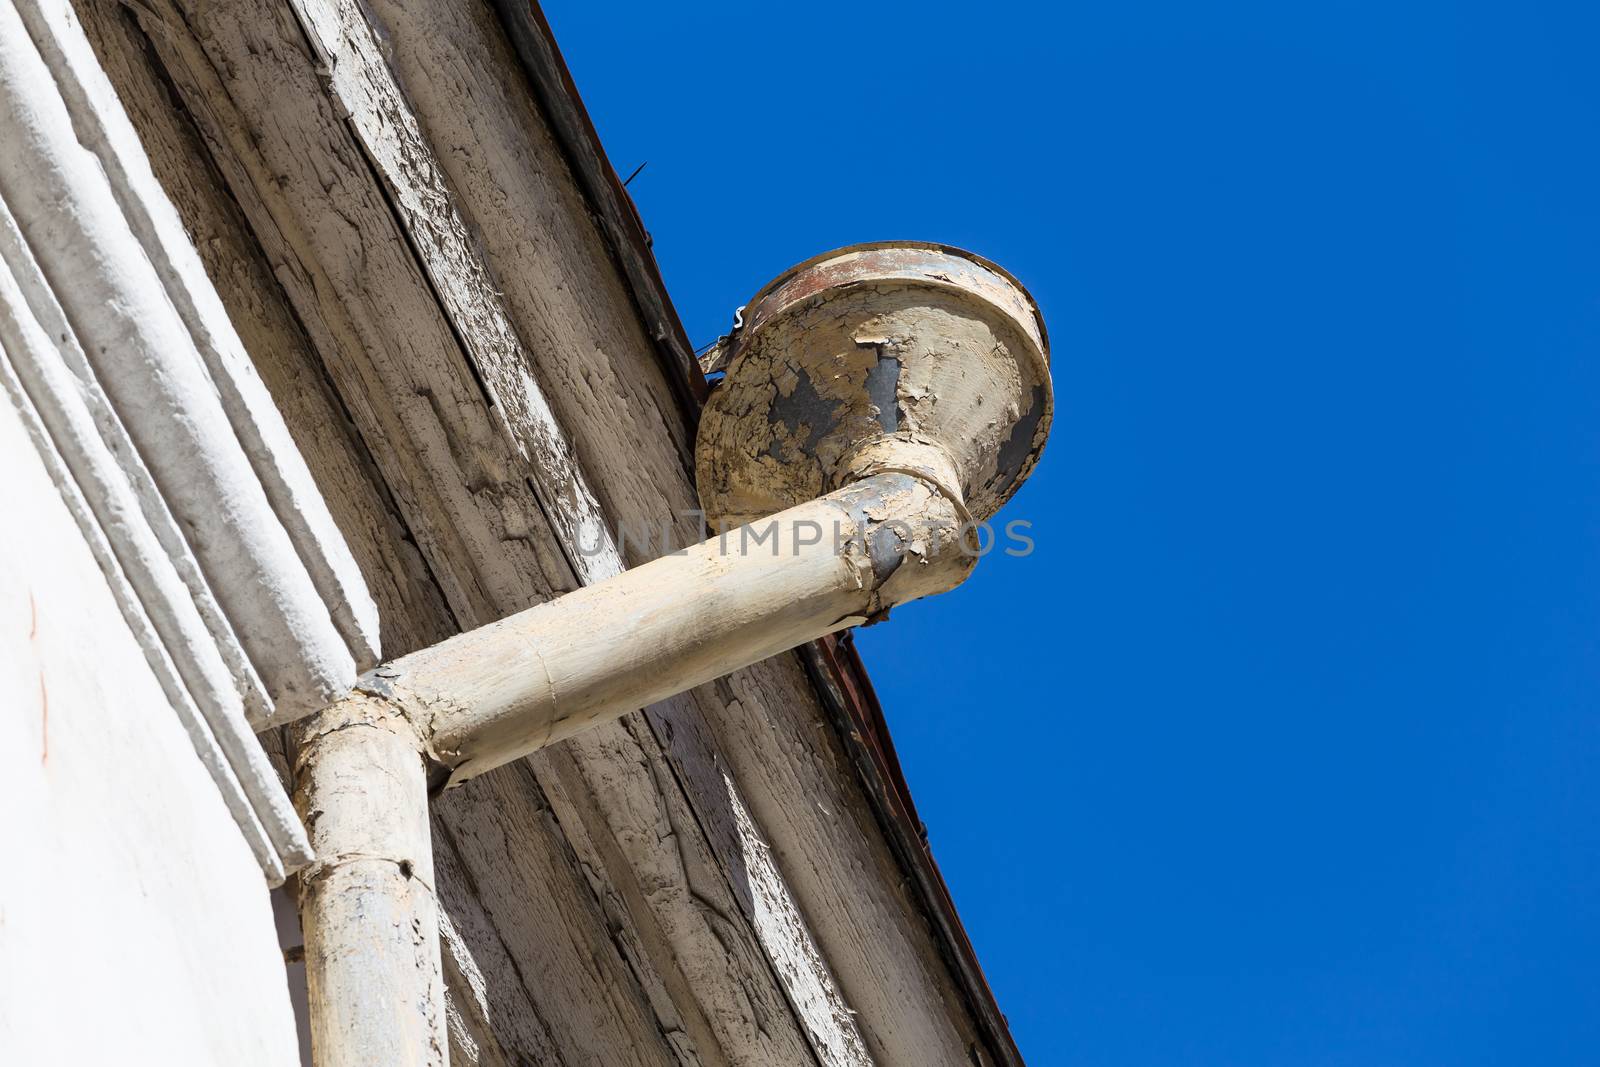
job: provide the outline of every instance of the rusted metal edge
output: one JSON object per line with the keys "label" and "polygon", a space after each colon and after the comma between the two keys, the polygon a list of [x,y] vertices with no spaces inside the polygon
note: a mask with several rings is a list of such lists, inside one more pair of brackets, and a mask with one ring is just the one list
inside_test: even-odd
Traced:
{"label": "rusted metal edge", "polygon": [[848,630],[807,644],[797,651],[847,751],[891,849],[901,867],[912,875],[910,886],[930,924],[943,961],[957,979],[967,1007],[979,1027],[992,1060],[1007,1067],[1025,1067],[1024,1061],[991,989],[930,848],[895,751],[882,710],[866,670]]}
{"label": "rusted metal edge", "polygon": [[[804,645],[799,651],[813,685],[868,797],[897,862],[911,877],[909,882],[927,919],[942,956],[986,1041],[989,1057],[1007,1067],[1024,1067],[1024,1062],[981,967],[926,840],[867,671],[847,633]],[[621,273],[681,406],[694,424],[710,391],[660,274],[639,213],[609,161],[545,17],[535,0],[495,0],[495,5],[543,113]],[[983,261],[1008,279],[1010,274]]]}
{"label": "rusted metal edge", "polygon": [[976,294],[1008,312],[1031,337],[1042,354],[1048,370],[1049,346],[1044,320],[1030,292],[1014,275],[989,259],[951,244],[920,241],[882,241],[854,244],[812,256],[772,280],[747,302],[738,334],[753,333],[761,323],[828,288],[861,283],[904,281],[935,283]]}
{"label": "rusted metal edge", "polygon": [[[732,516],[739,523],[791,506],[837,478],[836,457],[855,455],[866,431],[931,436],[947,451],[971,514],[982,521],[1000,511],[1036,467],[1048,439],[1054,408],[1046,328],[1036,303],[1025,287],[996,264],[955,246],[918,241],[858,243],[815,256],[777,276],[744,304],[734,331],[718,344],[724,379],[708,401],[697,447],[697,471],[703,506],[717,519],[725,519],[735,499],[744,506]],[[874,333],[904,333],[895,344],[884,393],[875,399],[862,393],[842,352],[851,350],[845,338],[812,346],[824,334],[795,326],[823,308],[838,309],[892,290],[915,291],[927,299],[955,300],[963,320],[983,322],[1014,337],[1000,345],[997,333],[975,338],[958,359],[947,358],[962,346],[953,322],[934,328],[874,316]],[[884,338],[866,345],[856,337],[857,361],[882,360]],[[802,417],[812,429],[796,455],[792,435]],[[793,395],[778,379],[796,382]],[[939,336],[932,348],[923,337]],[[757,413],[767,408],[765,427]]]}
{"label": "rusted metal edge", "polygon": [[528,79],[531,88],[613,258],[621,272],[642,321],[678,397],[688,411],[697,412],[709,392],[690,343],[667,292],[637,208],[608,159],[543,12],[535,0],[493,0]]}

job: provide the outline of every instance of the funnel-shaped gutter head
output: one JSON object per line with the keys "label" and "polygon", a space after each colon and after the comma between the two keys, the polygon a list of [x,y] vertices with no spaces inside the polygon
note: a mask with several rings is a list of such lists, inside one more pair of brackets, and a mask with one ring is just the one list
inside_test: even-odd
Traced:
{"label": "funnel-shaped gutter head", "polygon": [[712,522],[726,529],[795,506],[878,470],[915,468],[960,494],[975,521],[991,517],[1033,470],[1051,422],[1052,397],[1045,326],[1028,292],[1001,268],[971,253],[937,244],[900,242],[851,246],[808,260],[773,280],[742,309],[740,324],[726,342],[725,375],[703,413],[697,440],[697,478],[702,506]]}

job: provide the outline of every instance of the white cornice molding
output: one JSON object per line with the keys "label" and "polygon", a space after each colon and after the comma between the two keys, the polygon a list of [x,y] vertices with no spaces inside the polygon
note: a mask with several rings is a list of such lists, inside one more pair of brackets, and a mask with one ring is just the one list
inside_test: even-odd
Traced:
{"label": "white cornice molding", "polygon": [[[57,83],[79,141],[101,162],[112,193],[188,331],[218,393],[222,407],[272,506],[361,671],[380,660],[379,615],[359,570],[281,416],[237,334],[174,207],[154,175],[141,143],[67,0],[18,0],[20,13]],[[280,700],[276,719],[286,721],[304,709],[285,708]]]}
{"label": "white cornice molding", "polygon": [[0,0],[0,250],[0,384],[19,411],[179,718],[272,883],[310,859],[304,832],[252,729],[297,718],[349,690],[357,672],[379,659],[377,610],[319,492],[225,313],[72,11],[60,0]]}

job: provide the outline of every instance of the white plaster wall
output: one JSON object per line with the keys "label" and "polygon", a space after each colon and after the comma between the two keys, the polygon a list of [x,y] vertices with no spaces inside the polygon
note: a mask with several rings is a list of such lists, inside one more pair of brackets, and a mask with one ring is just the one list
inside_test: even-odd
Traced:
{"label": "white plaster wall", "polygon": [[9,402],[0,396],[0,914],[0,1062],[37,1067],[68,1064],[289,1065],[298,1063],[295,1029],[266,886],[257,864],[129,632],[104,579]]}

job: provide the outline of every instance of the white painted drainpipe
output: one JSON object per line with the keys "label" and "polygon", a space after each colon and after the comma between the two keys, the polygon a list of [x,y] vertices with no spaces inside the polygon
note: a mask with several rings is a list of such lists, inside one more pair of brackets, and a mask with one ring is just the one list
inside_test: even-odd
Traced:
{"label": "white painted drainpipe", "polygon": [[1051,395],[1044,327],[1031,298],[1009,275],[979,257],[944,246],[900,242],[842,249],[792,268],[755,297],[714,359],[726,375],[703,412],[697,443],[697,476],[703,507],[721,536],[379,667],[351,695],[299,726],[296,802],[318,859],[301,877],[313,1051],[318,1067],[447,1063],[448,1049],[428,813],[429,795],[585,729],[831,632],[881,617],[894,606],[955,587],[975,566],[973,523],[988,519],[1031,472],[1049,430]]}

